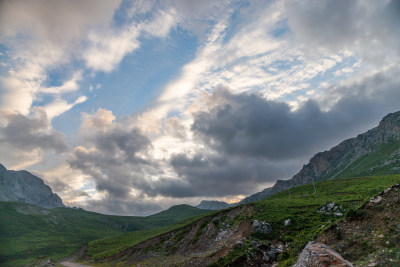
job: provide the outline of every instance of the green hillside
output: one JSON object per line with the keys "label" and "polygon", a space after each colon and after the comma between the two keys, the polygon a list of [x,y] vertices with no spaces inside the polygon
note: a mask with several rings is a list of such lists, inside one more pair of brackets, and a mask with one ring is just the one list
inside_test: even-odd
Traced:
{"label": "green hillside", "polygon": [[2,266],[7,265],[12,266],[24,264],[40,256],[47,256],[55,259],[59,259],[67,256],[86,243],[93,240],[130,231],[148,230],[172,224],[184,219],[203,213],[208,211],[197,209],[188,205],[179,205],[154,215],[146,217],[114,216],[99,214],[82,210],[65,208],[45,209],[33,205],[22,203],[0,202],[0,262]]}
{"label": "green hillside", "polygon": [[[149,251],[154,251],[158,258],[145,258],[140,263],[146,267],[146,263],[161,264],[165,261],[174,264],[174,259],[179,259],[179,264],[193,260],[193,255],[198,258],[202,251],[190,250],[185,250],[184,244],[196,244],[207,225],[214,224],[217,228],[223,225],[229,225],[232,232],[235,232],[239,224],[245,221],[251,221],[255,219],[270,223],[274,230],[272,234],[266,235],[250,235],[242,246],[234,246],[227,256],[220,258],[218,262],[214,263],[215,266],[225,266],[229,265],[238,266],[244,264],[243,260],[253,256],[257,253],[257,249],[252,245],[252,241],[259,241],[266,245],[275,242],[290,244],[287,249],[280,257],[280,266],[292,266],[297,256],[306,243],[314,239],[331,225],[343,218],[316,212],[322,206],[330,202],[334,202],[343,208],[343,216],[355,210],[367,200],[387,188],[400,182],[400,175],[385,175],[383,176],[371,176],[324,181],[315,184],[317,195],[312,184],[307,184],[276,194],[262,201],[247,205],[249,210],[255,210],[247,215],[243,213],[237,214],[237,210],[244,206],[232,208],[202,216],[203,218],[191,224],[188,221],[184,228],[174,230],[174,246],[171,251],[163,249],[162,245],[155,247],[142,247],[143,255],[150,255]],[[118,254],[122,264],[132,261],[131,254],[133,250],[126,249],[150,238],[154,237],[164,240],[161,235],[178,227],[178,225],[153,231],[146,231],[135,234],[125,234],[90,242],[86,257],[90,259],[89,263],[110,265],[115,263],[110,262],[105,258]],[[187,241],[187,232],[198,229],[194,239]],[[293,224],[285,227],[283,222],[290,218]],[[215,241],[214,235],[204,243],[211,243]],[[220,217],[218,224],[214,223],[216,217]],[[255,261],[253,265],[258,265]]]}
{"label": "green hillside", "polygon": [[347,155],[348,159],[344,158],[342,162],[346,162],[342,168],[339,168],[334,172],[328,175],[326,179],[350,177],[372,175],[396,174],[400,173],[400,141],[390,141],[390,142],[382,144],[378,147],[373,149],[370,153],[363,156],[359,158],[354,161],[349,161],[354,155]]}

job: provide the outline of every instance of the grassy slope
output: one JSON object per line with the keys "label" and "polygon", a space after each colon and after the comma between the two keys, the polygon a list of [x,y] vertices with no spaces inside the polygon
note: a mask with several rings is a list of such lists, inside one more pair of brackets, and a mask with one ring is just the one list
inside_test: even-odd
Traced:
{"label": "grassy slope", "polygon": [[67,256],[80,247],[89,241],[104,237],[123,233],[129,231],[148,230],[168,225],[189,217],[206,212],[187,205],[181,205],[151,216],[145,217],[115,216],[105,215],[81,210],[62,208],[48,210],[24,203],[18,203],[0,202],[0,264],[13,266],[23,264],[40,256],[48,256],[54,259],[59,259]]}
{"label": "grassy slope", "polygon": [[400,173],[399,162],[399,155],[392,154],[400,149],[400,141],[392,141],[382,145],[372,153],[361,157],[344,168],[340,168],[331,174],[326,177],[327,179],[336,178],[340,178],[360,176],[373,175],[393,174]]}
{"label": "grassy slope", "polygon": [[[329,202],[334,202],[342,205],[347,211],[356,209],[363,203],[380,192],[389,187],[400,182],[400,175],[385,175],[381,176],[361,177],[356,178],[332,180],[316,183],[316,188],[318,196],[315,195],[313,185],[309,184],[290,189],[282,192],[256,203],[257,211],[254,219],[259,219],[271,223],[274,229],[274,233],[268,237],[254,237],[260,239],[265,242],[269,239],[274,238],[278,239],[286,243],[290,243],[289,250],[281,255],[279,266],[292,266],[297,256],[306,243],[313,240],[320,234],[336,221],[342,219],[331,216],[321,214],[316,212],[316,209]],[[220,261],[220,265],[224,265],[243,255],[234,250],[230,255]],[[290,227],[284,227],[284,220],[291,219],[293,223]]]}
{"label": "grassy slope", "polygon": [[118,254],[120,252],[125,249],[136,245],[144,241],[149,239],[163,234],[176,229],[183,227],[205,216],[216,212],[217,211],[212,211],[206,214],[200,214],[196,216],[183,220],[177,223],[160,228],[149,230],[122,234],[108,237],[89,242],[88,247],[88,255],[90,259],[94,261]]}
{"label": "grassy slope", "polygon": [[[256,219],[265,221],[271,223],[274,229],[273,233],[267,236],[252,236],[252,239],[247,240],[243,247],[237,247],[225,257],[220,259],[216,266],[225,266],[233,263],[241,258],[246,259],[248,255],[254,252],[250,241],[257,240],[267,243],[274,239],[286,243],[291,242],[288,251],[281,255],[281,266],[291,266],[302,248],[307,242],[312,240],[340,218],[317,213],[316,209],[329,202],[333,201],[344,206],[346,210],[355,209],[371,197],[400,181],[400,175],[383,175],[385,176],[365,177],[324,181],[316,184],[318,196],[315,196],[312,183],[290,189],[290,195],[288,190],[277,194],[255,204],[256,211],[251,218],[244,218],[240,217],[226,222],[231,225],[235,225],[241,221],[248,219]],[[133,246],[147,239],[161,234],[178,227],[178,225],[154,231],[140,232],[133,234],[126,234],[89,242],[88,253],[92,260],[98,260],[118,253],[127,247]],[[293,223],[290,227],[283,227],[283,221],[290,218]]]}

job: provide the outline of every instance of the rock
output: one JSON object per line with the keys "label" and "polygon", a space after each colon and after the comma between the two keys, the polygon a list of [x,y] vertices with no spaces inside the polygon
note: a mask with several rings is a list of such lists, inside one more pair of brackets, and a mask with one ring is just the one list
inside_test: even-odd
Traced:
{"label": "rock", "polygon": [[265,262],[269,262],[270,260],[270,259],[265,251],[263,254],[263,261]]}
{"label": "rock", "polygon": [[277,249],[273,246],[271,246],[269,250],[267,252],[268,257],[271,259],[277,258],[276,257],[279,253]]}
{"label": "rock", "polygon": [[339,254],[328,246],[320,243],[309,242],[300,254],[296,263],[293,267],[320,267],[318,266],[324,267],[333,266],[342,267],[353,266],[353,264],[342,258],[340,254]]}
{"label": "rock", "polygon": [[292,223],[291,219],[287,219],[286,221],[285,219],[284,226],[288,226],[292,225]]}
{"label": "rock", "polygon": [[241,246],[243,245],[243,241],[242,240],[238,240],[236,243],[236,245]]}
{"label": "rock", "polygon": [[320,213],[337,217],[342,217],[345,210],[342,206],[335,203],[335,202],[332,202],[325,204],[319,209],[317,209],[317,212]]}
{"label": "rock", "polygon": [[382,197],[381,196],[377,196],[375,197],[370,199],[370,203],[378,204],[379,203],[382,201]]}
{"label": "rock", "polygon": [[44,183],[42,179],[26,171],[17,171],[7,170],[4,166],[0,164],[0,201],[22,202],[39,206],[45,208],[65,207],[60,197],[56,194],[52,192],[51,188]]}
{"label": "rock", "polygon": [[273,231],[272,226],[268,223],[262,221],[254,220],[253,223],[253,232],[257,233],[268,234],[272,232]]}
{"label": "rock", "polygon": [[386,194],[392,190],[392,187],[389,188],[388,187],[385,191],[384,189],[384,194]]}
{"label": "rock", "polygon": [[168,249],[172,247],[174,244],[175,243],[169,240],[167,241],[166,241],[164,245],[164,249]]}
{"label": "rock", "polygon": [[218,234],[216,238],[216,241],[220,241],[229,237],[232,236],[232,232],[225,230],[221,230]]}

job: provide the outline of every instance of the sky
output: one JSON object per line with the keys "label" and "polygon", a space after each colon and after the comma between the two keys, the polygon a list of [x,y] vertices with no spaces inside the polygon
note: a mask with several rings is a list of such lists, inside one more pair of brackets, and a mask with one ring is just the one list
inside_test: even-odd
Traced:
{"label": "sky", "polygon": [[43,179],[63,200],[66,205],[108,214],[133,215],[149,215],[177,204],[197,205],[202,200],[220,200],[232,203],[274,184],[277,179],[290,179],[315,154],[376,126],[384,115],[400,110],[400,0],[301,0],[260,1],[164,0],[2,0],[0,4],[0,162],[8,169],[30,171]]}

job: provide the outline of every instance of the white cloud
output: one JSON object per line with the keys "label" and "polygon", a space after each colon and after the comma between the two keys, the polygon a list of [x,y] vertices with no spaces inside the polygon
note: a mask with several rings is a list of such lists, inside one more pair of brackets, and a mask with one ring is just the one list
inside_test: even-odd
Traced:
{"label": "white cloud", "polygon": [[74,102],[70,103],[69,103],[62,99],[58,98],[57,98],[50,103],[45,105],[44,108],[46,110],[48,117],[50,121],[54,118],[60,115],[74,107],[75,105],[83,103],[87,100],[87,96],[79,96]]}
{"label": "white cloud", "polygon": [[96,113],[92,115],[91,114],[83,113],[82,116],[82,122],[79,130],[79,134],[83,137],[88,137],[94,134],[98,131],[105,131],[111,128],[113,122],[116,118],[111,111],[104,109],[99,108]]}
{"label": "white cloud", "polygon": [[106,34],[102,33],[92,32],[89,36],[90,45],[83,55],[87,66],[88,67],[96,71],[103,71],[108,72],[114,69],[119,63],[125,55],[138,48],[141,45],[137,39],[139,36],[140,32],[137,25],[132,25],[125,30],[117,34],[110,32]]}
{"label": "white cloud", "polygon": [[82,70],[75,72],[72,76],[70,80],[65,81],[62,85],[58,86],[46,87],[41,87],[39,90],[40,93],[53,94],[60,94],[77,91],[79,88],[78,82],[82,80]]}

